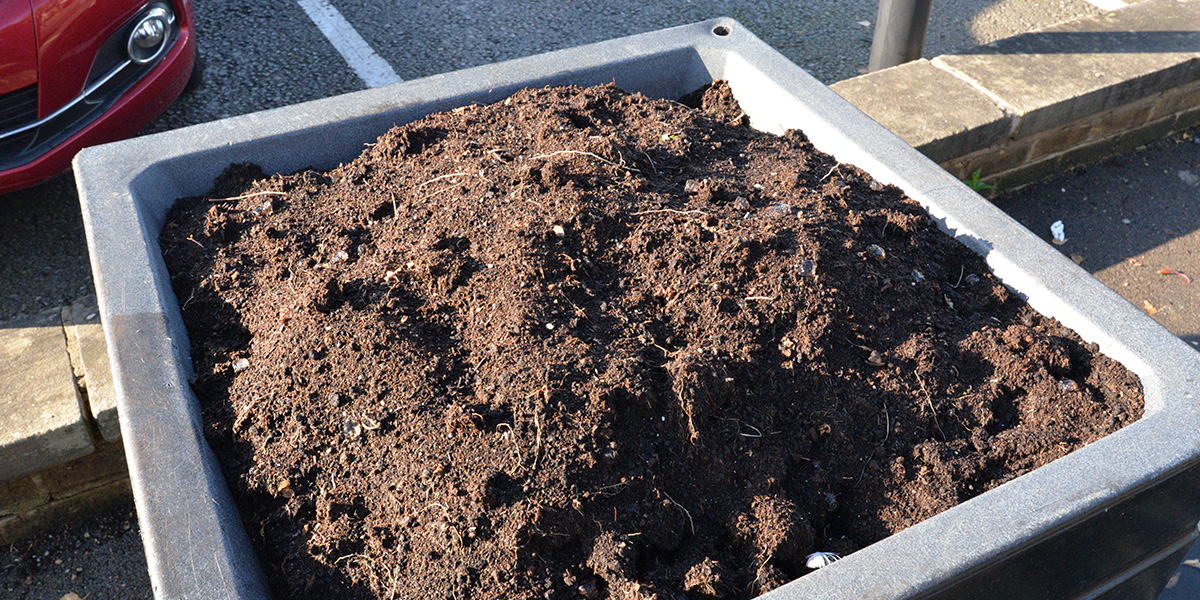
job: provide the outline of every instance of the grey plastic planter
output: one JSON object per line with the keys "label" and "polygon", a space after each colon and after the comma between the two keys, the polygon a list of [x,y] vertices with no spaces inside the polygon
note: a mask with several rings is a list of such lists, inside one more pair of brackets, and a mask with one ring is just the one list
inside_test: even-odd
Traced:
{"label": "grey plastic planter", "polygon": [[1200,492],[1200,355],[1036,237],[731,20],[721,19],[447,74],[88,149],[75,158],[75,168],[149,570],[157,598],[255,599],[269,596],[241,522],[203,435],[196,401],[188,385],[190,367],[187,339],[156,240],[167,210],[178,197],[206,193],[216,175],[232,162],[254,161],[269,171],[289,172],[308,166],[326,168],[349,160],[389,126],[466,103],[496,101],[527,85],[616,83],[624,89],[675,99],[716,78],[727,79],[755,127],[773,132],[801,128],[819,148],[905,190],[926,207],[945,230],[985,257],[998,276],[1045,314],[1056,317],[1141,376],[1146,392],[1146,416],[1115,434],[785,586],[763,598],[1154,598],[1196,534]]}

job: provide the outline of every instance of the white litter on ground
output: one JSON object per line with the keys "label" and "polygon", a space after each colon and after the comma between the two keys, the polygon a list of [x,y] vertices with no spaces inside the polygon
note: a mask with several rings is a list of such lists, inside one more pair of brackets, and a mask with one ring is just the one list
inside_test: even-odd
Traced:
{"label": "white litter on ground", "polygon": [[1066,240],[1064,223],[1060,220],[1057,220],[1049,227],[1052,235],[1052,242],[1057,245],[1065,244]]}

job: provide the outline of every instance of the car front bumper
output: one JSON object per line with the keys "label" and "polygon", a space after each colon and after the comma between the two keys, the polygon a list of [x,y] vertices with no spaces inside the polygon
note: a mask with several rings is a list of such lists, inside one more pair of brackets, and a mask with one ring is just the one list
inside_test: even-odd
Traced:
{"label": "car front bumper", "polygon": [[131,136],[161,113],[182,91],[190,78],[196,58],[196,47],[189,11],[182,11],[169,47],[160,59],[145,68],[130,63],[89,84],[79,96],[53,114],[15,131],[0,133],[0,193],[35,185],[68,169],[75,154],[84,147],[113,141]]}

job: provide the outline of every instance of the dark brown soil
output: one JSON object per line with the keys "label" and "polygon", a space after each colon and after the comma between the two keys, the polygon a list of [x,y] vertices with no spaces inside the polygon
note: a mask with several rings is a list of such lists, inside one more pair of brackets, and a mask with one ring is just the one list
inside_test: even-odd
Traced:
{"label": "dark brown soil", "polygon": [[189,331],[205,425],[275,592],[280,598],[748,598],[804,574],[807,553],[853,551],[1070,452],[1141,416],[1143,398],[1136,378],[1052,320],[1034,313],[991,276],[982,260],[937,229],[918,205],[856,169],[819,153],[797,131],[778,138],[749,129],[724,85],[703,95],[705,111],[604,87],[524,90],[505,102],[438,114],[387,133],[354,161],[332,171],[268,177],[252,165],[230,168],[208,197],[181,201],[160,237]]}

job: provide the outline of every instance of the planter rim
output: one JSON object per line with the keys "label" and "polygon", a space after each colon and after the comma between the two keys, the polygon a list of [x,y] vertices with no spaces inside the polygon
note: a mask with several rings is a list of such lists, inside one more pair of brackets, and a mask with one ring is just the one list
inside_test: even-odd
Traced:
{"label": "planter rim", "polygon": [[[215,176],[231,162],[253,161],[269,172],[290,172],[308,166],[327,168],[351,158],[389,126],[470,102],[492,102],[530,85],[615,83],[664,96],[715,79],[727,79],[755,127],[776,133],[799,127],[819,149],[899,187],[925,207],[942,229],[980,254],[999,277],[1040,312],[1056,318],[1140,376],[1147,400],[1143,418],[1111,435],[769,593],[764,598],[925,598],[1058,534],[1200,464],[1200,354],[987,201],[755,37],[734,20],[723,18],[424,78],[86,149],[75,158],[74,166],[135,497],[156,598],[266,598],[270,595],[217,463],[205,441],[197,402],[188,385],[191,374],[187,337],[156,241],[167,209],[176,198],[207,192]],[[181,522],[191,538],[185,545],[177,538]],[[637,69],[661,71],[638,80]],[[1195,509],[1180,518],[1196,523]]]}

